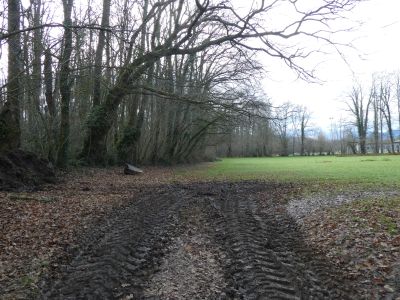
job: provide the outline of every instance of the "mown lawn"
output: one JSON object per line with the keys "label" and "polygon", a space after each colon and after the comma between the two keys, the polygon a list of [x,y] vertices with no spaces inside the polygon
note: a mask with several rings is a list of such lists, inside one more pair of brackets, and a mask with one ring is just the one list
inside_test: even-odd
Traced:
{"label": "mown lawn", "polygon": [[383,156],[352,156],[340,157],[332,156],[298,157],[279,157],[257,158],[226,158],[221,161],[206,165],[190,171],[191,175],[197,177],[211,179],[229,179],[233,180],[248,179],[259,179],[323,184],[326,183],[375,185],[386,186],[396,186],[400,185],[400,155],[385,155]]}

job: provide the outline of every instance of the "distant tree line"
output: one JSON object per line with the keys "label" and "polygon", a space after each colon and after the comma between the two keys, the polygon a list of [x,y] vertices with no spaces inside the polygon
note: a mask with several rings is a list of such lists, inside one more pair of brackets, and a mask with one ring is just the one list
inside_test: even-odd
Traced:
{"label": "distant tree line", "polygon": [[352,152],[364,154],[369,153],[394,153],[399,152],[400,140],[400,73],[394,73],[392,74],[375,74],[371,82],[370,86],[363,86],[359,83],[355,84],[348,94],[346,102],[348,111],[351,116],[351,121],[347,124],[343,138],[346,140]]}
{"label": "distant tree line", "polygon": [[295,105],[289,102],[274,108],[270,105],[265,105],[263,115],[269,117],[264,119],[256,116],[241,118],[224,138],[222,145],[217,148],[220,155],[235,156],[255,156],[278,155],[282,156],[295,155],[311,155],[387,153],[400,153],[400,72],[388,73],[374,74],[369,85],[362,85],[356,81],[344,97],[345,111],[347,115],[337,120],[331,120],[330,128],[323,130],[316,128],[314,124],[310,124],[311,114],[307,108]]}
{"label": "distant tree line", "polygon": [[312,113],[306,106],[298,105],[290,102],[286,102],[276,107],[267,102],[259,106],[258,110],[247,116],[241,116],[221,134],[217,148],[217,152],[219,156],[235,157],[252,157],[302,155],[300,156],[334,154],[331,142],[322,129],[318,128],[312,122]]}

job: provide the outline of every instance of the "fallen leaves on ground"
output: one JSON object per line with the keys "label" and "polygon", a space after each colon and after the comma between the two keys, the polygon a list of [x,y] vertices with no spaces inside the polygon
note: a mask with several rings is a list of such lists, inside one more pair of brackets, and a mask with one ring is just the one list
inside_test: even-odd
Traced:
{"label": "fallen leaves on ground", "polygon": [[26,298],[28,293],[35,292],[40,274],[47,270],[57,257],[61,257],[78,242],[79,234],[109,213],[115,208],[125,205],[132,200],[141,189],[149,185],[166,182],[173,177],[172,168],[145,168],[145,173],[137,176],[124,176],[122,168],[102,169],[87,168],[73,171],[67,174],[61,175],[61,184],[45,186],[42,191],[27,193],[12,193],[0,192],[0,290],[4,291],[2,297],[10,299]]}
{"label": "fallen leaves on ground", "polygon": [[369,199],[360,200],[339,207],[320,211],[304,219],[302,226],[309,242],[329,259],[343,270],[348,278],[361,284],[363,290],[368,291],[369,295],[363,295],[369,299],[378,299],[385,294],[399,292],[400,286],[400,197],[376,197]]}
{"label": "fallen leaves on ground", "polygon": [[[62,183],[47,186],[41,191],[29,193],[10,193],[0,192],[0,289],[8,294],[2,297],[10,299],[27,298],[27,292],[34,292],[40,275],[50,269],[55,262],[78,243],[79,233],[89,228],[116,208],[123,206],[134,200],[136,195],[142,190],[150,186],[176,181],[196,181],[200,179],[193,175],[177,176],[171,168],[154,168],[144,168],[145,173],[137,176],[125,176],[122,168],[102,169],[94,169],[88,168],[74,171],[61,176]],[[363,285],[363,290],[369,290],[372,298],[384,293],[390,293],[400,287],[400,249],[400,198],[376,198],[356,202],[340,207],[317,212],[304,219],[303,228],[309,242],[323,254],[345,271],[348,278]],[[266,194],[266,199],[281,199],[282,204],[289,194],[300,192],[298,186],[292,186],[288,189],[284,189],[278,185],[274,191]]]}

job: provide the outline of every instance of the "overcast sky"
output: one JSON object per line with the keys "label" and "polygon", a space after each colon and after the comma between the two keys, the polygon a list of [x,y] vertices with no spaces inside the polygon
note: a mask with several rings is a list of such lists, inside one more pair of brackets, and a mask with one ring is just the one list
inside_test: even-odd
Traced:
{"label": "overcast sky", "polygon": [[313,112],[314,124],[328,131],[333,120],[339,119],[341,115],[345,116],[343,99],[351,87],[355,77],[368,86],[368,82],[371,78],[373,73],[382,72],[394,72],[400,70],[400,0],[368,0],[358,5],[348,17],[363,23],[359,27],[346,35],[342,39],[353,40],[354,50],[344,49],[349,66],[339,55],[327,55],[315,58],[311,65],[318,64],[317,71],[318,78],[322,80],[322,84],[311,84],[300,80],[296,80],[296,76],[291,71],[279,64],[272,63],[267,59],[264,64],[269,72],[267,78],[262,82],[266,92],[272,99],[275,104],[289,101],[307,106]]}

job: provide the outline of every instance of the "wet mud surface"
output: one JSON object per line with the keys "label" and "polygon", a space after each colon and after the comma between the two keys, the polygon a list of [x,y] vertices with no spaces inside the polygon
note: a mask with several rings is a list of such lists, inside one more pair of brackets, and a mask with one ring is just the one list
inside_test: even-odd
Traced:
{"label": "wet mud surface", "polygon": [[89,230],[69,261],[42,280],[39,299],[357,299],[356,288],[349,282],[342,279],[340,271],[335,269],[329,262],[317,256],[314,251],[306,246],[297,225],[287,214],[280,197],[287,190],[286,186],[254,182],[235,183],[209,183],[166,185],[143,191],[140,197],[122,210],[117,211],[101,225]]}

